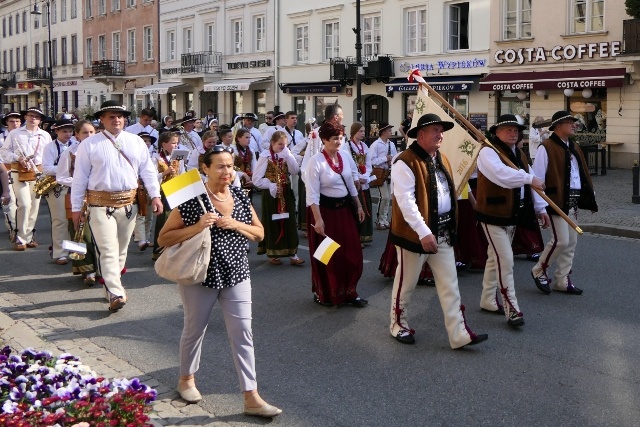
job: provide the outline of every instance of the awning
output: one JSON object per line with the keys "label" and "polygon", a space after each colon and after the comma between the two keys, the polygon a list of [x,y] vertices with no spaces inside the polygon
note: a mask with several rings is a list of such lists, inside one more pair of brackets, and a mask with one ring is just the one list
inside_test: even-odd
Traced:
{"label": "awning", "polygon": [[[439,92],[467,91],[471,91],[475,82],[476,84],[481,76],[477,75],[474,76],[439,76],[425,77],[425,81],[435,90]],[[393,80],[388,84],[386,86],[387,93],[396,92],[417,92],[418,83],[409,83],[407,78],[398,78]]]}
{"label": "awning", "polygon": [[303,94],[326,93],[338,93],[342,91],[342,86],[340,82],[328,81],[326,82],[302,83],[291,83],[281,84],[280,87],[283,93],[292,94]]}
{"label": "awning", "polygon": [[624,82],[625,68],[609,68],[606,69],[568,70],[564,71],[540,71],[513,73],[491,73],[484,78],[480,83],[480,90],[485,91],[508,90],[514,91],[527,90],[561,89],[571,88],[575,89],[594,88],[605,88],[622,87]]}
{"label": "awning", "polygon": [[4,92],[3,95],[8,96],[25,96],[38,91],[40,90],[40,88],[22,89],[17,89],[11,88]]}
{"label": "awning", "polygon": [[257,83],[262,83],[268,81],[270,81],[270,77],[260,77],[258,78],[251,78],[231,80],[222,80],[206,84],[205,84],[203,89],[205,92],[224,91],[244,91],[249,90],[250,85]]}
{"label": "awning", "polygon": [[189,90],[191,86],[178,82],[161,82],[163,83],[158,83],[141,88],[135,88],[135,96],[146,95],[164,95],[168,93],[174,93],[185,92]]}

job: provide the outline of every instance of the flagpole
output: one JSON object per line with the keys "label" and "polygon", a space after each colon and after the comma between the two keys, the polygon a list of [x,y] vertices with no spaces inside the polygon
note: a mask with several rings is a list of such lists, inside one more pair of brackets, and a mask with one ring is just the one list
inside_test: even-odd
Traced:
{"label": "flagpole", "polygon": [[[413,78],[418,81],[421,87],[426,89],[429,93],[429,95],[440,101],[443,106],[446,107],[449,112],[453,113],[455,117],[465,128],[468,132],[473,134],[477,140],[486,144],[496,152],[507,165],[515,169],[519,169],[516,165],[512,163],[510,159],[497,149],[485,136],[485,135],[474,126],[452,106],[439,94],[433,89],[426,82],[419,74],[417,75],[412,73]],[[541,190],[531,187],[534,190],[547,202],[549,206],[573,228],[580,234],[583,234],[582,229],[572,221],[570,217],[566,214]]]}

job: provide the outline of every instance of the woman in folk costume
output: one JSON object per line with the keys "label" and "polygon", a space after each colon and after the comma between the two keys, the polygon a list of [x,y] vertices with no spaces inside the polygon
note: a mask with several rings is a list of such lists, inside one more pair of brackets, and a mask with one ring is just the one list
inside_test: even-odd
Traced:
{"label": "woman in folk costume", "polygon": [[[309,251],[312,255],[326,237],[331,238],[340,245],[326,265],[314,258],[311,259],[312,271],[312,288],[315,303],[328,306],[346,304],[356,307],[365,307],[368,302],[358,296],[356,288],[363,271],[363,256],[359,241],[357,222],[363,222],[365,215],[359,200],[347,154],[341,150],[343,131],[342,125],[334,121],[325,121],[318,132],[325,146],[320,153],[314,155],[307,164],[306,177]],[[353,204],[357,207],[357,221],[354,217]]]}
{"label": "woman in folk costume", "polygon": [[363,141],[365,136],[365,129],[363,123],[355,122],[350,129],[350,140],[343,147],[353,159],[356,165],[360,184],[360,188],[358,195],[360,202],[363,207],[365,215],[365,219],[359,225],[359,229],[360,241],[362,245],[371,244],[373,237],[373,225],[371,196],[369,186],[369,180],[372,168],[370,159],[368,155],[369,150],[367,146]]}
{"label": "woman in folk costume", "polygon": [[250,148],[250,144],[251,134],[249,130],[245,128],[239,128],[235,134],[234,157],[234,169],[236,170],[240,180],[241,186],[249,196],[252,194],[253,185],[252,178],[257,165],[256,157]]}
{"label": "woman in folk costume", "polygon": [[186,171],[193,169],[198,169],[204,180],[205,176],[201,167],[202,163],[200,159],[205,153],[208,150],[217,144],[219,140],[217,131],[212,131],[210,130],[203,133],[202,138],[203,146],[196,149],[190,152],[188,159],[185,166]]}
{"label": "woman in folk costume", "polygon": [[[158,179],[162,185],[185,171],[183,160],[171,160],[171,154],[178,144],[179,136],[173,132],[165,132],[160,134],[159,143],[159,151],[152,159],[158,171]],[[159,257],[163,249],[157,242],[158,236],[168,217],[171,211],[163,191],[161,189],[161,199],[164,206],[164,212],[157,216],[154,232],[154,242],[156,242],[153,252],[152,259],[155,260]]]}
{"label": "woman in folk costume", "polygon": [[[162,122],[162,127],[158,130],[159,134],[166,132],[172,131],[173,127],[174,120],[172,116],[171,115],[167,115],[163,117]],[[160,149],[160,147],[158,147],[158,152]]]}
{"label": "woman in folk costume", "polygon": [[[379,130],[379,138],[370,145],[368,154],[373,168],[382,169],[390,175],[391,163],[392,158],[397,155],[397,150],[394,142],[390,138],[393,126],[386,123],[381,123]],[[376,228],[379,230],[389,229],[390,225],[388,221],[388,216],[391,200],[389,185],[390,178],[388,178],[378,187],[379,195],[379,200],[376,223]]]}
{"label": "woman in folk costume", "polygon": [[[72,187],[75,162],[75,154],[81,142],[95,133],[95,127],[89,120],[84,120],[76,123],[74,129],[76,142],[69,147],[61,156],[56,167],[56,180],[62,185]],[[72,260],[72,274],[82,276],[85,285],[91,286],[96,283],[95,250],[90,229],[85,225],[82,236],[82,242],[85,243],[87,251],[83,259]],[[65,198],[65,209],[67,212],[68,228],[70,236],[76,236],[76,231],[71,216],[71,208],[70,193]]]}
{"label": "woman in folk costume", "polygon": [[289,174],[296,174],[299,170],[298,163],[293,155],[286,146],[287,140],[286,134],[281,131],[276,131],[271,136],[269,149],[263,151],[260,155],[252,180],[254,185],[266,191],[262,191],[262,221],[265,226],[265,237],[258,247],[258,254],[266,253],[273,265],[282,265],[281,257],[289,257],[292,265],[302,265],[305,261],[297,256],[299,240],[295,220],[295,203]]}

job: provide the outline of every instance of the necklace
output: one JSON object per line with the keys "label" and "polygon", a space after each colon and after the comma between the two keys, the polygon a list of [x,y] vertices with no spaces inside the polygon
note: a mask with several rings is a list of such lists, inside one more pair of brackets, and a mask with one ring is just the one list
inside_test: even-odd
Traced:
{"label": "necklace", "polygon": [[231,197],[231,193],[228,194],[226,198],[223,199],[216,196],[209,187],[208,182],[206,186],[206,187],[209,194],[216,200],[220,202],[226,202]]}
{"label": "necklace", "polygon": [[323,148],[322,152],[325,158],[327,163],[333,171],[340,175],[341,173],[342,175],[343,167],[343,162],[340,153],[336,153],[336,154],[338,161],[338,165],[336,166],[326,151]]}

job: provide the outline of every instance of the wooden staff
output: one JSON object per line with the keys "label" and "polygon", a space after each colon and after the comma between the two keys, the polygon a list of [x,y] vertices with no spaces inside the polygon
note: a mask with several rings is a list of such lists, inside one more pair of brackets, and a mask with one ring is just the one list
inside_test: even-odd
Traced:
{"label": "wooden staff", "polygon": [[[476,140],[482,142],[494,150],[507,165],[515,169],[519,169],[516,165],[512,163],[510,159],[497,149],[484,135],[453,107],[439,94],[426,83],[420,75],[420,78],[419,84],[427,90],[430,96],[432,96],[440,102],[449,112],[453,113],[455,119],[463,125],[466,131],[472,134]],[[552,209],[568,223],[571,227],[575,229],[578,234],[583,234],[582,229],[572,221],[570,217],[566,214],[541,190],[531,187],[534,190],[545,200]],[[414,75],[416,79],[417,81],[417,76]]]}

